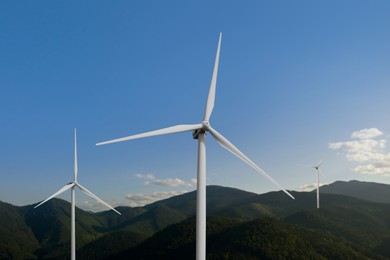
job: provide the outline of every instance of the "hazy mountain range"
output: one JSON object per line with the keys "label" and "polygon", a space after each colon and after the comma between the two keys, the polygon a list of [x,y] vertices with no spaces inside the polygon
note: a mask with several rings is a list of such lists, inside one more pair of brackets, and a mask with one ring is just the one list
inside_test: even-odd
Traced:
{"label": "hazy mountain range", "polygon": [[[388,259],[390,255],[390,185],[355,181],[345,182],[339,181],[320,188],[321,209],[316,209],[316,192],[291,192],[296,199],[292,200],[282,192],[272,192],[264,194],[257,194],[232,188],[213,186],[207,186],[207,255],[208,259],[252,259],[267,258],[300,259],[304,258],[317,259],[329,258],[334,259]],[[94,213],[84,211],[80,209],[76,210],[77,259],[195,259],[195,222],[196,192],[190,192],[141,207],[118,207],[121,216],[109,211]],[[70,202],[58,199],[53,199],[35,210],[32,205],[19,207],[0,201],[0,259],[68,259],[70,255]]]}

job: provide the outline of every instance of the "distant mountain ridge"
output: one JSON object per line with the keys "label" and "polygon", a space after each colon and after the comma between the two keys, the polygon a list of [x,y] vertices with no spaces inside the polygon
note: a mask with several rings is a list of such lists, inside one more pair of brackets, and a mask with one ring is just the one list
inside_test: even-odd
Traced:
{"label": "distant mountain ridge", "polygon": [[381,183],[367,182],[363,182],[355,180],[347,181],[337,181],[331,184],[322,186],[320,188],[320,192],[323,193],[337,194],[344,195],[361,199],[374,202],[383,203],[390,203],[390,185]]}
{"label": "distant mountain ridge", "polygon": [[[296,258],[307,257],[344,258],[348,256],[358,258],[390,258],[390,208],[390,203],[386,203],[380,195],[390,193],[390,185],[353,181],[349,182],[338,182],[320,188],[321,209],[316,210],[316,198],[314,192],[291,192],[296,199],[292,200],[281,191],[258,194],[233,188],[217,186],[207,186],[207,200],[208,258],[219,259],[229,256],[250,259],[257,255],[262,255],[266,258],[275,257],[277,252],[290,255],[301,246],[305,245],[309,248],[307,252],[296,252]],[[172,259],[191,258],[195,249],[195,233],[196,191],[148,204],[143,207],[118,207],[122,215],[116,215],[109,211],[93,213],[76,208],[76,227],[77,255],[79,259],[127,259],[131,255],[139,255],[139,260],[148,255],[153,259],[163,256]],[[68,258],[70,250],[70,203],[60,199],[53,199],[35,210],[32,205],[20,207],[0,202],[0,259],[23,259]],[[286,247],[277,236],[291,232],[291,239],[296,242]],[[262,234],[269,237],[273,244],[268,247],[259,244],[263,239]],[[305,242],[305,236],[316,237],[322,242]],[[240,234],[240,239],[251,243],[246,246],[238,243],[235,234]],[[150,243],[159,245],[160,251],[150,249]],[[275,228],[274,230],[264,229],[263,225]],[[261,233],[252,234],[250,230],[257,230]]]}

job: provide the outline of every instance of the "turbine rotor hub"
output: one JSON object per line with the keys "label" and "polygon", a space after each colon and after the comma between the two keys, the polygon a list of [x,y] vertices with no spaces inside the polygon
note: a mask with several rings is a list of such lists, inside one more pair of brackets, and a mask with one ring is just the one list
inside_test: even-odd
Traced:
{"label": "turbine rotor hub", "polygon": [[192,133],[193,135],[193,139],[198,139],[199,134],[204,134],[209,130],[210,126],[209,121],[204,121],[201,123],[202,127],[200,128],[195,130],[194,129]]}
{"label": "turbine rotor hub", "polygon": [[202,129],[205,129],[203,130],[208,131],[210,127],[210,125],[209,121],[204,121],[200,124],[202,124]]}

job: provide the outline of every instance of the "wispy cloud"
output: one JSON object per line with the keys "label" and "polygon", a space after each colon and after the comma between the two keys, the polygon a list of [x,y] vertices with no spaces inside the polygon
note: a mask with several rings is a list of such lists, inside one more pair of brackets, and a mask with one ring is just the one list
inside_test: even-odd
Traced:
{"label": "wispy cloud", "polygon": [[135,194],[130,194],[126,195],[126,198],[129,202],[129,206],[134,207],[142,206],[164,199],[171,198],[169,197],[180,195],[184,193],[189,192],[184,190],[182,191],[176,191],[160,192],[156,192],[148,194],[141,194],[143,193]]}
{"label": "wispy cloud", "polygon": [[363,174],[378,174],[388,176],[390,176],[390,153],[386,152],[386,139],[381,139],[377,140],[376,138],[383,135],[383,132],[376,128],[369,128],[356,131],[351,134],[351,140],[342,142],[329,143],[329,148],[333,150],[339,150],[344,153],[347,160],[359,163],[352,171]]}
{"label": "wispy cloud", "polygon": [[192,179],[188,182],[182,180],[178,178],[173,178],[175,179],[170,178],[164,179],[160,179],[156,178],[153,174],[141,174],[137,173],[139,174],[135,174],[136,177],[144,180],[144,184],[147,185],[167,186],[172,187],[177,187],[182,186],[189,187],[196,186],[197,182],[196,179]]}
{"label": "wispy cloud", "polygon": [[[84,201],[80,203],[76,202],[76,206],[81,208],[86,211],[98,212],[111,210],[101,203],[94,200],[84,200]],[[120,203],[113,201],[109,201],[111,202],[106,202],[114,208],[120,206]],[[114,214],[116,214],[115,212]]]}
{"label": "wispy cloud", "polygon": [[[311,183],[309,184],[305,184],[299,187],[298,190],[298,191],[305,192],[312,191],[317,188],[317,183]],[[320,187],[324,185],[327,185],[327,183],[320,183]]]}
{"label": "wispy cloud", "polygon": [[384,134],[377,128],[367,128],[365,129],[361,129],[363,130],[356,131],[351,134],[351,138],[356,139],[369,139],[377,137]]}
{"label": "wispy cloud", "polygon": [[[120,202],[112,200],[108,202],[113,208],[120,206],[141,207],[150,204],[154,202],[190,192],[186,190],[182,190],[180,191],[170,191],[162,192],[144,193],[132,194],[130,193],[124,196],[125,200]],[[76,206],[81,208],[86,211],[98,212],[111,210],[104,205],[94,200],[85,200],[79,203],[76,203]]]}

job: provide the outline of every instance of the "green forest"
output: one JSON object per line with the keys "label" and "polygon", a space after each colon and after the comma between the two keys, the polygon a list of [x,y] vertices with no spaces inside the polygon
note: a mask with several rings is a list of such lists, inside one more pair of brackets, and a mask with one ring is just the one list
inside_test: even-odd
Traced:
{"label": "green forest", "polygon": [[[390,255],[390,185],[353,181],[349,182],[337,182],[321,188],[321,209],[316,209],[316,192],[291,192],[296,200],[291,200],[282,192],[272,192],[264,194],[257,194],[232,188],[217,186],[207,186],[207,259],[388,259]],[[97,213],[87,212],[77,208],[76,213],[76,225],[77,259],[195,259],[195,220],[196,192],[191,192],[141,207],[117,207],[122,215],[107,211]],[[65,200],[53,199],[35,210],[32,205],[19,207],[0,201],[0,259],[70,259],[70,204]]]}

